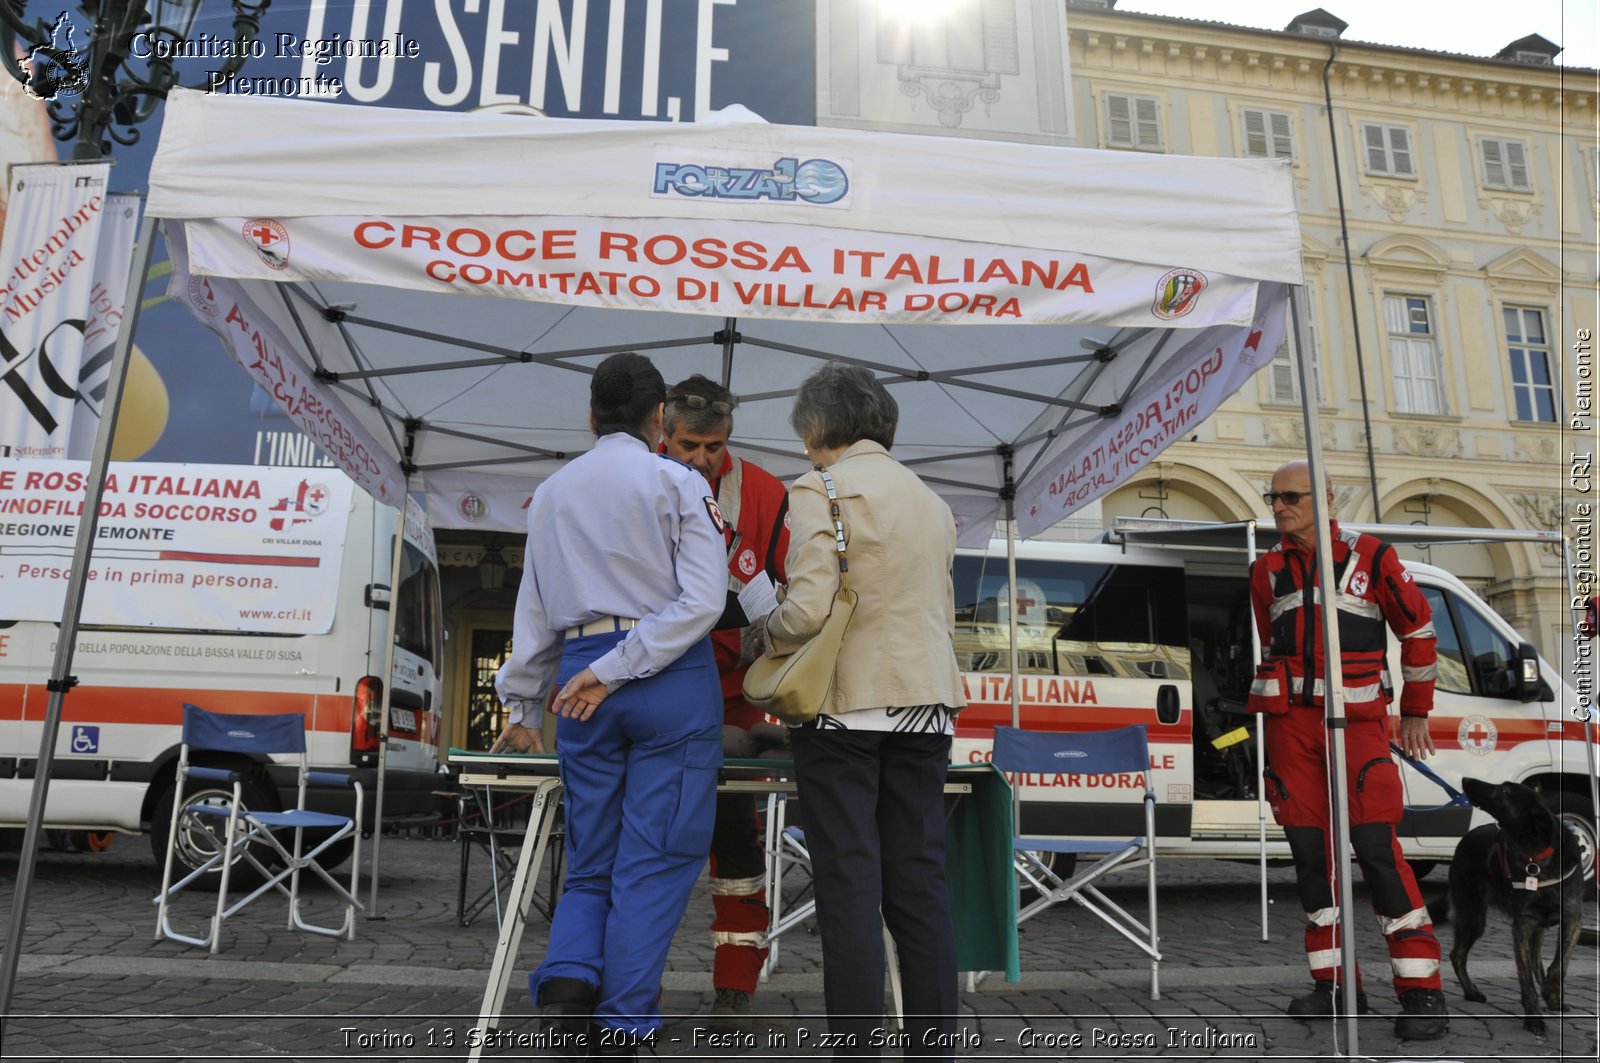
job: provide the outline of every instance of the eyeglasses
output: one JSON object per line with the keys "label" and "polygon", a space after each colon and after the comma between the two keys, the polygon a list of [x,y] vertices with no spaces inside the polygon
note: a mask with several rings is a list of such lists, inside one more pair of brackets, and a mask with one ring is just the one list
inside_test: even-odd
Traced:
{"label": "eyeglasses", "polygon": [[1290,506],[1298,505],[1302,499],[1310,497],[1310,492],[1292,491],[1285,491],[1281,492],[1267,492],[1262,495],[1263,499],[1269,506],[1280,500]]}
{"label": "eyeglasses", "polygon": [[675,404],[682,404],[692,409],[704,409],[708,407],[716,414],[725,416],[730,414],[738,403],[715,400],[708,400],[705,396],[694,394],[675,394],[668,395],[668,402]]}

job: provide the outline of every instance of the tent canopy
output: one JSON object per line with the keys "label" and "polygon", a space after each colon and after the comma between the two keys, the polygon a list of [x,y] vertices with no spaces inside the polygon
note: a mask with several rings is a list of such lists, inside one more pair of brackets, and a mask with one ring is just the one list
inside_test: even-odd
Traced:
{"label": "tent canopy", "polygon": [[1120,482],[1204,417],[1273,356],[1282,340],[1289,287],[1300,282],[1300,241],[1289,170],[1281,161],[1176,157],[771,125],[742,112],[692,126],[336,107],[323,103],[173,92],[152,170],[148,212],[165,220],[176,293],[324,450],[379,498],[392,500],[419,476],[438,524],[518,530],[528,488],[593,441],[585,426],[589,375],[605,354],[630,348],[651,354],[669,383],[696,371],[725,382],[739,396],[734,445],[785,478],[807,467],[786,420],[794,387],[826,358],[873,367],[902,407],[895,451],[953,504],[967,541],[983,541],[1013,488],[1022,534],[1036,533]]}

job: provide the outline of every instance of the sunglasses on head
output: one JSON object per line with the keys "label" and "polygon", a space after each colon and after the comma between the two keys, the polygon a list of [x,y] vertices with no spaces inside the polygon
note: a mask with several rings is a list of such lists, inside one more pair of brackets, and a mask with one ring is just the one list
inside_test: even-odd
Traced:
{"label": "sunglasses on head", "polygon": [[721,415],[730,415],[736,404],[718,400],[709,400],[703,396],[695,394],[673,394],[668,397],[668,401],[675,403],[680,403],[692,409],[704,409],[708,407],[715,413]]}
{"label": "sunglasses on head", "polygon": [[1292,506],[1299,504],[1302,499],[1310,497],[1310,492],[1293,491],[1269,492],[1262,494],[1263,499],[1269,506],[1280,500],[1287,505]]}

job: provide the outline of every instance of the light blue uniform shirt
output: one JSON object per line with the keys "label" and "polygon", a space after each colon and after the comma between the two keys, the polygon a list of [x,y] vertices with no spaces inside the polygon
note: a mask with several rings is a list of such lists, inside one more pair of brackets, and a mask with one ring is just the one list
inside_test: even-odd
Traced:
{"label": "light blue uniform shirt", "polygon": [[495,677],[497,694],[510,711],[510,722],[537,729],[549,687],[559,667],[566,630],[609,615],[640,621],[616,646],[593,663],[592,671],[610,690],[660,671],[708,634],[726,606],[727,571],[725,541],[705,478],[685,464],[654,454],[641,440],[622,431],[601,436],[591,451],[569,462],[536,489],[528,511],[528,537],[515,614],[512,653]]}

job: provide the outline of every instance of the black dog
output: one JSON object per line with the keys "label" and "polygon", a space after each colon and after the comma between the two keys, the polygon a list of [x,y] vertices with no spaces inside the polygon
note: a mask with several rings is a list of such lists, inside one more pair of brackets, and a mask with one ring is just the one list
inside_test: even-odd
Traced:
{"label": "black dog", "polygon": [[[1449,892],[1427,906],[1435,924],[1444,922],[1453,906],[1458,921],[1450,958],[1467,1000],[1486,1002],[1466,971],[1468,953],[1483,934],[1491,905],[1511,918],[1525,1028],[1542,1038],[1546,1028],[1540,1015],[1539,990],[1551,1010],[1562,1011],[1564,975],[1580,935],[1583,891],[1580,842],[1531,788],[1512,781],[1496,785],[1466,777],[1462,788],[1472,803],[1490,814],[1497,822],[1472,829],[1459,841],[1449,871]],[[1547,971],[1541,971],[1542,938],[1546,927],[1558,927],[1558,949]]]}

